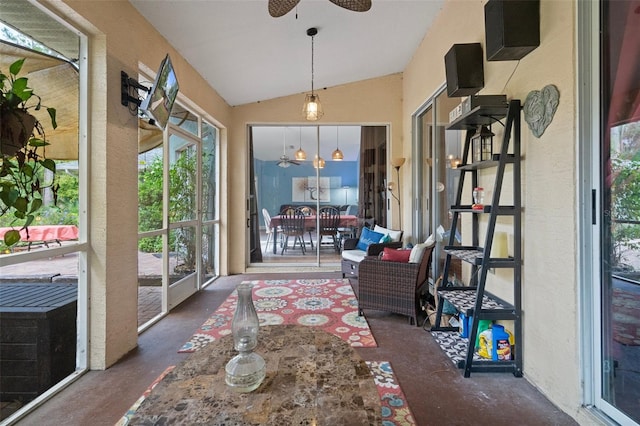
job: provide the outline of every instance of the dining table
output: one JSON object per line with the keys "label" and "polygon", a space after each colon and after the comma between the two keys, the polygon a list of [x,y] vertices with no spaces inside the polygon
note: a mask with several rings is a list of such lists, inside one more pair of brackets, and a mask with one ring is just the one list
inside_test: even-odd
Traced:
{"label": "dining table", "polygon": [[[339,228],[356,228],[358,225],[358,216],[354,215],[340,215]],[[271,224],[273,228],[273,253],[277,254],[277,239],[278,229],[282,223],[282,218],[280,214],[275,216],[271,217]],[[317,215],[306,215],[304,218],[304,222],[305,230],[312,231],[316,229],[318,225]]]}
{"label": "dining table", "polygon": [[231,333],[210,343],[191,354],[156,384],[129,420],[128,425],[167,424],[251,425],[382,425],[381,401],[373,377],[366,363],[350,344],[339,337],[315,327],[296,325],[268,325],[259,327],[258,344],[255,351],[264,358],[266,365],[266,377],[256,390],[246,393],[236,392],[225,383],[225,365],[236,353]]}

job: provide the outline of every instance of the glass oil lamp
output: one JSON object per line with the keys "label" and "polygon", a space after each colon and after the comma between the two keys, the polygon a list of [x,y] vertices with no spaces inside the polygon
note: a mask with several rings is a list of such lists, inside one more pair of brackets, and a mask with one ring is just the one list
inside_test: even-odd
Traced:
{"label": "glass oil lamp", "polygon": [[247,393],[257,389],[265,378],[266,366],[263,357],[253,351],[257,345],[259,326],[259,320],[253,304],[252,295],[253,284],[249,282],[243,282],[237,288],[238,300],[232,323],[232,330],[234,341],[234,347],[239,353],[230,360],[225,367],[226,375],[226,382],[235,392]]}

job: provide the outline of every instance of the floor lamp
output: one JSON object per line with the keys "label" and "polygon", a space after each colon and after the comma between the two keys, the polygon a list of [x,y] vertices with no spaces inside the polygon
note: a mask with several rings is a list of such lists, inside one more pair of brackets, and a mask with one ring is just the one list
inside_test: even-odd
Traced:
{"label": "floor lamp", "polygon": [[[400,178],[399,171],[400,167],[404,164],[406,159],[404,157],[400,157],[392,159],[391,164],[395,168],[397,176],[398,187],[397,191],[398,195],[393,197],[398,201],[399,229],[402,230],[402,219],[401,206],[401,202],[400,198],[401,194]],[[393,196],[393,191],[392,194]]]}

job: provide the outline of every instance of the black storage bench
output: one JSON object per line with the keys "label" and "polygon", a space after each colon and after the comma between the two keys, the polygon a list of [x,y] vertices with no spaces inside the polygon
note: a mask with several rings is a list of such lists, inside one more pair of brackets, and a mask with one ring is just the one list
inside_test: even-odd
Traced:
{"label": "black storage bench", "polygon": [[40,284],[24,283],[18,284],[0,283],[0,372],[0,400],[5,401],[19,401],[25,403],[31,401],[64,378],[76,370],[76,348],[77,286],[66,284]]}

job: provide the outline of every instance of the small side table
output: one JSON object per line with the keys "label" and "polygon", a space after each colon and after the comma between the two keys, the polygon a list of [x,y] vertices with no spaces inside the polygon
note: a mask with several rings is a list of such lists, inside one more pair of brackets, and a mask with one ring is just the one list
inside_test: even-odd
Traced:
{"label": "small side table", "polygon": [[365,362],[348,343],[333,335],[314,327],[278,325],[260,327],[259,342],[256,350],[266,361],[266,378],[259,388],[249,394],[235,393],[225,383],[225,365],[235,354],[232,336],[225,336],[192,354],[165,377],[142,403],[129,424],[210,424],[273,425],[296,424],[329,425],[370,425],[381,424],[381,410],[380,399],[372,376]]}

